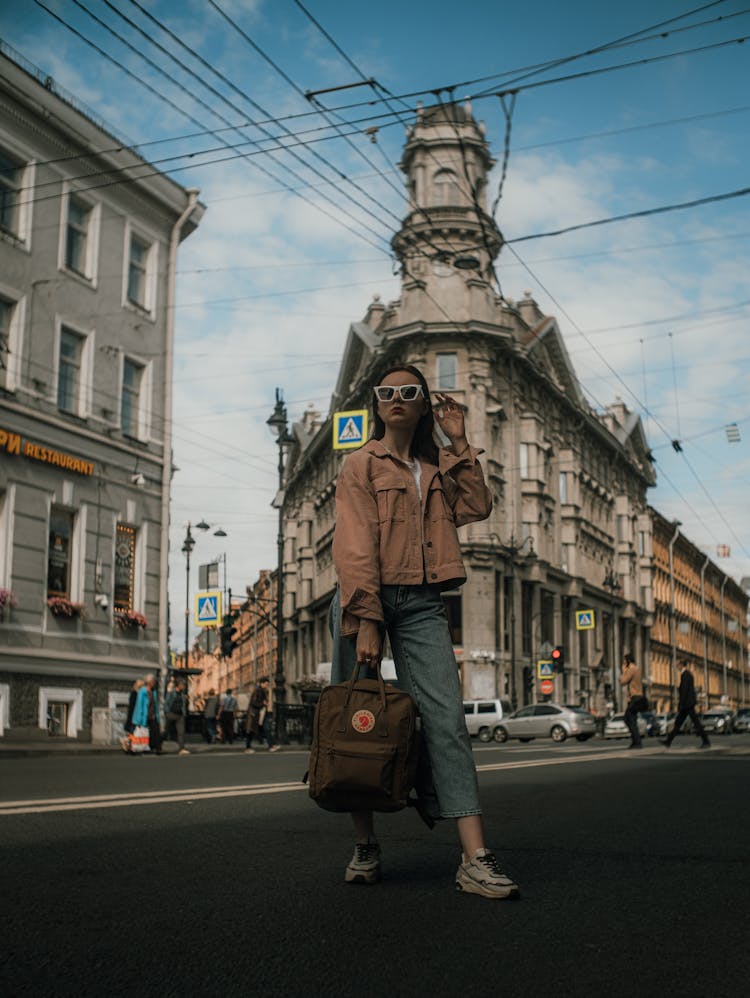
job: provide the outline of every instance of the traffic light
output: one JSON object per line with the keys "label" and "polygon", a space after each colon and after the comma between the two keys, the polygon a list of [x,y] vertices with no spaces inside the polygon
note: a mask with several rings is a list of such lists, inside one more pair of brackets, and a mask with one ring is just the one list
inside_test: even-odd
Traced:
{"label": "traffic light", "polygon": [[522,678],[524,694],[524,705],[532,702],[534,698],[534,677],[533,670],[528,666],[524,666],[522,672]]}
{"label": "traffic light", "polygon": [[221,656],[225,658],[230,658],[236,648],[239,644],[237,637],[238,628],[234,626],[235,614],[224,614],[223,621],[220,631],[220,642]]}
{"label": "traffic light", "polygon": [[565,660],[564,648],[561,646],[556,646],[551,653],[551,657],[554,671],[561,674],[564,672]]}

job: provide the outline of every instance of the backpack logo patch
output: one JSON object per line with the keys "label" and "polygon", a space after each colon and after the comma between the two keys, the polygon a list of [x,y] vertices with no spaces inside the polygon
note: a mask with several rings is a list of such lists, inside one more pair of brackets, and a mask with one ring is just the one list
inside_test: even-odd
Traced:
{"label": "backpack logo patch", "polygon": [[368,710],[359,710],[353,714],[351,723],[354,729],[359,733],[366,733],[372,730],[375,725],[375,718],[373,713]]}

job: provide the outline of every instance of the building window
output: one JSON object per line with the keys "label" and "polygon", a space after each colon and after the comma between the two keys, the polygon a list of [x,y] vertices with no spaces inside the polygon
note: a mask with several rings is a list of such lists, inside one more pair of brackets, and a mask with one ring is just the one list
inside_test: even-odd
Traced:
{"label": "building window", "polygon": [[559,477],[559,498],[561,504],[565,504],[568,502],[567,485],[567,472],[560,472]]}
{"label": "building window", "polygon": [[453,206],[461,203],[456,174],[452,170],[446,169],[440,169],[434,176],[433,180],[435,196],[435,204],[445,206]]}
{"label": "building window", "polygon": [[123,368],[123,374],[121,404],[121,429],[124,434],[134,437],[140,436],[141,389],[142,385],[143,366],[125,357]]}
{"label": "building window", "polygon": [[82,276],[90,277],[87,253],[89,241],[89,232],[91,217],[91,208],[78,199],[70,198],[68,204],[65,255],[65,266]]}
{"label": "building window", "polygon": [[457,388],[457,357],[455,353],[439,353],[437,356],[437,390],[440,391],[448,390]]}
{"label": "building window", "polygon": [[61,410],[75,414],[79,413],[81,406],[82,368],[85,337],[69,329],[62,327],[60,337],[57,404]]}
{"label": "building window", "polygon": [[451,635],[452,644],[457,647],[461,647],[463,642],[462,629],[462,608],[461,595],[457,593],[443,594],[443,602],[445,607],[448,624]]}
{"label": "building window", "polygon": [[48,559],[47,580],[47,597],[61,596],[70,599],[71,579],[72,548],[74,525],[74,516],[71,512],[53,507],[50,516]]}
{"label": "building window", "polygon": [[148,287],[149,265],[151,250],[151,245],[136,235],[131,235],[130,243],[127,294],[128,301],[144,309],[149,308],[148,295]]}
{"label": "building window", "polygon": [[114,612],[132,611],[134,604],[135,574],[136,532],[134,527],[124,524],[117,524],[115,550],[114,601]]}
{"label": "building window", "polygon": [[19,222],[18,195],[22,182],[23,168],[0,150],[0,228],[16,237],[19,233]]}
{"label": "building window", "polygon": [[525,479],[529,477],[529,445],[525,443],[521,443],[519,447],[519,455],[520,477]]}

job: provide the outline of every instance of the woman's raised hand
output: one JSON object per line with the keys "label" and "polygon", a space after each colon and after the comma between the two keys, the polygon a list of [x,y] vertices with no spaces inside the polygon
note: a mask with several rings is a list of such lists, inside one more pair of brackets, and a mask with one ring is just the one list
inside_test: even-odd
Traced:
{"label": "woman's raised hand", "polygon": [[458,401],[443,393],[436,392],[435,396],[438,402],[438,406],[434,411],[435,418],[442,432],[448,437],[457,453],[459,446],[462,451],[467,444],[465,432],[465,423],[463,407]]}

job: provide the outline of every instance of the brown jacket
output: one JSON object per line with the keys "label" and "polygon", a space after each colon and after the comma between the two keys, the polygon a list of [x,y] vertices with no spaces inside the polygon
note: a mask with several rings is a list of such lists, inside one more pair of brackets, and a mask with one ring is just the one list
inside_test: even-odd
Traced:
{"label": "brown jacket", "polygon": [[632,662],[622,670],[620,676],[620,682],[622,686],[627,687],[627,691],[630,698],[642,696],[644,691],[641,671],[639,667]]}
{"label": "brown jacket", "polygon": [[437,585],[442,591],[463,583],[466,579],[456,527],[489,517],[493,502],[477,457],[482,451],[469,447],[459,456],[446,449],[439,450],[439,467],[421,459],[421,505],[412,471],[402,462],[393,456],[380,441],[372,440],[345,459],[336,488],[336,525],[333,543],[333,555],[340,586],[342,614],[341,632],[345,635],[357,634],[360,619],[384,620],[379,593],[381,585]]}

